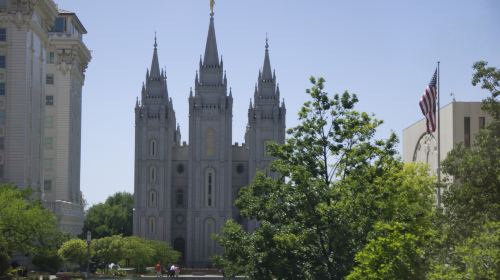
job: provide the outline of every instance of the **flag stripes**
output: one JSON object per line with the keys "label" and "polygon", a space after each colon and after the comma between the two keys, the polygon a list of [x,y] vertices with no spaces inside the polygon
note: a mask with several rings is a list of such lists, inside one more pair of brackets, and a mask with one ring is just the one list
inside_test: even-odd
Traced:
{"label": "flag stripes", "polygon": [[427,131],[429,133],[436,131],[436,113],[437,91],[436,87],[437,79],[437,68],[429,84],[426,88],[420,100],[419,104],[422,112],[426,119]]}

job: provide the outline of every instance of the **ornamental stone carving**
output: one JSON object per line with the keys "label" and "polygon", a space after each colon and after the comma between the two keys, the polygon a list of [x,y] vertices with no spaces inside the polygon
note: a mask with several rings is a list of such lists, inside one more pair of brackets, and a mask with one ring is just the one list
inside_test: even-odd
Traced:
{"label": "ornamental stone carving", "polygon": [[57,50],[58,57],[57,62],[57,66],[58,68],[64,75],[72,70],[76,61],[76,55],[74,50],[70,49],[59,49],[61,50]]}

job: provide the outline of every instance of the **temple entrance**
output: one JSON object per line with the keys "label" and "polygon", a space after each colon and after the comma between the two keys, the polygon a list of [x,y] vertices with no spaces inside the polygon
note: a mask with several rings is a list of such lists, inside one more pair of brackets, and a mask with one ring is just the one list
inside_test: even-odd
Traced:
{"label": "temple entrance", "polygon": [[179,260],[181,264],[185,264],[185,240],[182,238],[177,238],[174,240],[174,244],[173,249],[181,253],[181,256]]}

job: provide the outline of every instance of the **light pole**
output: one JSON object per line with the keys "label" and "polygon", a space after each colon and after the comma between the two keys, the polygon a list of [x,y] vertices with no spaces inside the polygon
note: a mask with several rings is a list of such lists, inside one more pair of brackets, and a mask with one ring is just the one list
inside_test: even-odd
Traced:
{"label": "light pole", "polygon": [[90,260],[90,250],[91,236],[91,232],[89,229],[87,232],[87,239],[86,237],[87,245],[87,265],[86,278],[90,277],[89,276]]}

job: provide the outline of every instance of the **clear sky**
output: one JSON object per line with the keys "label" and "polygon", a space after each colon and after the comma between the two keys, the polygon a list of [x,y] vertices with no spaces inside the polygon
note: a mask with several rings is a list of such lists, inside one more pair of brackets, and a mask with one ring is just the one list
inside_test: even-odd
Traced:
{"label": "clear sky", "polygon": [[[500,67],[500,1],[496,0],[362,0],[341,1],[337,0],[216,0],[215,23],[219,52],[223,56],[229,84],[234,92],[233,142],[243,142],[249,100],[252,96],[259,69],[263,62],[266,31],[269,37],[271,63],[276,72],[281,91],[287,106],[287,128],[297,124],[297,111],[307,98],[304,90],[309,87],[308,76],[324,76],[328,93],[350,90],[361,98],[357,109],[373,113],[385,122],[379,131],[378,137],[386,137],[392,129],[400,138],[404,128],[422,118],[418,104],[419,97],[432,76],[437,61],[441,60],[441,105],[451,102],[450,92],[454,93],[458,101],[479,101],[485,94],[470,85],[473,61],[486,60],[493,66]],[[183,140],[188,139],[188,102],[189,88],[193,86],[199,59],[204,50],[209,21],[209,0],[55,0],[60,8],[76,12],[89,33],[83,37],[93,56],[87,70],[83,94],[81,190],[90,205],[104,201],[108,196],[118,191],[133,192],[134,144],[134,106],[152,59],[154,31],[157,31],[160,66],[166,69],[169,93],[173,101]]]}

